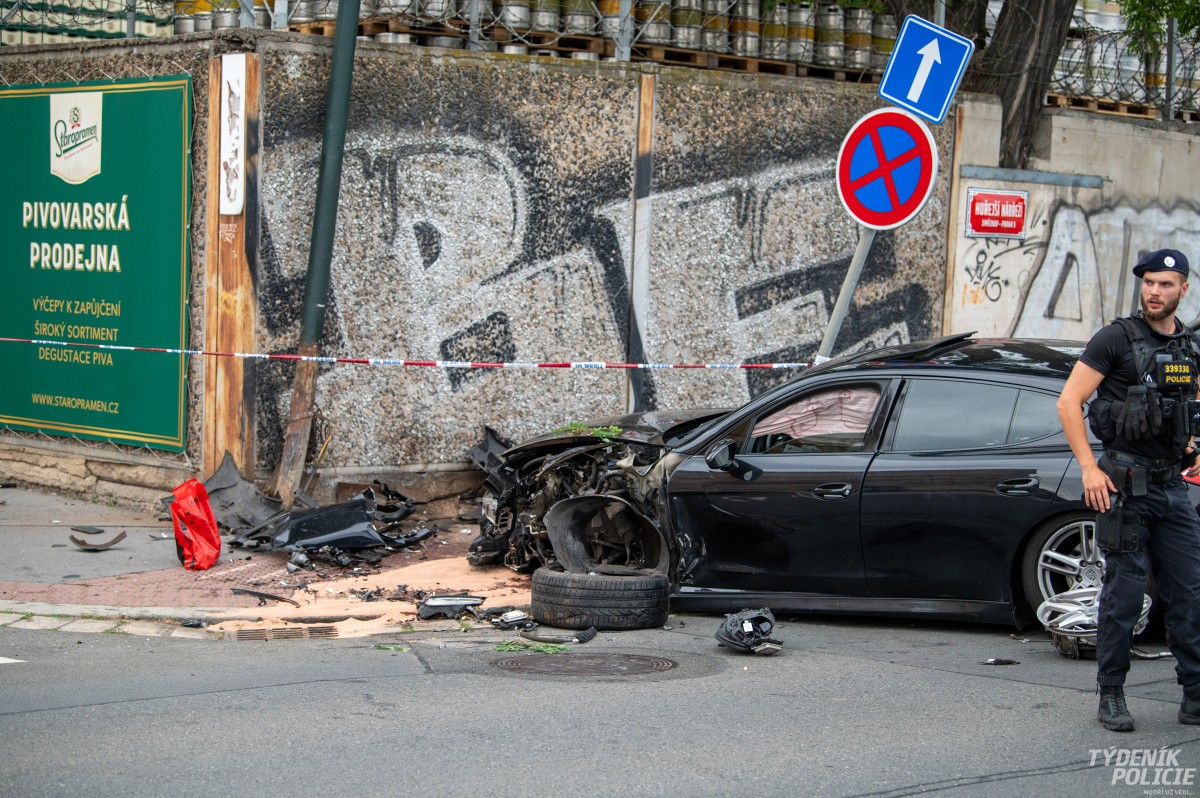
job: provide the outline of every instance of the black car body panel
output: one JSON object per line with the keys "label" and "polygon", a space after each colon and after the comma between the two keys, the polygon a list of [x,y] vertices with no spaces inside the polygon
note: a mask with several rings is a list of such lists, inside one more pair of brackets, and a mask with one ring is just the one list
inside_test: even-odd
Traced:
{"label": "black car body panel", "polygon": [[[975,339],[962,335],[882,349],[823,364],[731,411],[635,414],[594,421],[594,428],[613,427],[602,437],[556,432],[509,449],[489,474],[483,535],[472,548],[472,563],[504,562],[519,571],[557,563],[541,519],[552,504],[573,496],[594,494],[611,496],[588,505],[606,508],[587,521],[579,512],[579,540],[593,540],[588,555],[596,564],[651,569],[665,566],[672,584],[672,603],[677,609],[734,612],[749,606],[768,606],[777,612],[822,612],[880,615],[911,614],[1012,624],[1029,617],[1020,577],[1022,555],[1032,533],[1048,519],[1082,512],[1080,474],[1057,420],[1056,397],[1083,347],[1077,342]],[[723,446],[733,457],[711,457]]]}

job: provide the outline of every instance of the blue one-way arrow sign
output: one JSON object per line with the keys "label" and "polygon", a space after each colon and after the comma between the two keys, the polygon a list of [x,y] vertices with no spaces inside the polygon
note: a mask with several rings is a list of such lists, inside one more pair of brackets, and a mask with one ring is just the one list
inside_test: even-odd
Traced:
{"label": "blue one-way arrow sign", "polygon": [[972,41],[918,17],[909,15],[905,20],[880,83],[878,95],[882,98],[936,124],[943,121],[974,49]]}

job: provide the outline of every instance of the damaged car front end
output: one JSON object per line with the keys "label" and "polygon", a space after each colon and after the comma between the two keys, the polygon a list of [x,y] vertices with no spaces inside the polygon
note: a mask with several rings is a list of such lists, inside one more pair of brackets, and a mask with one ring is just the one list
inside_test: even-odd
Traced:
{"label": "damaged car front end", "polygon": [[468,562],[478,566],[500,563],[522,574],[544,567],[576,573],[593,572],[615,574],[649,571],[668,574],[675,542],[666,531],[666,486],[670,472],[684,457],[671,452],[668,444],[728,411],[715,408],[679,413],[650,413],[622,416],[587,425],[577,424],[531,440],[513,450],[489,428],[484,442],[472,450],[473,461],[487,472],[482,499],[481,535],[471,544]]}
{"label": "damaged car front end", "polygon": [[876,349],[819,365],[736,408],[631,414],[566,428],[511,446],[492,433],[470,454],[486,473],[480,536],[472,544],[468,560],[475,565],[499,564],[532,575],[534,614],[540,622],[605,626],[605,611],[630,614],[637,601],[652,607],[635,622],[664,618],[663,594],[677,610],[733,612],[756,606],[784,612],[926,617],[1024,626],[1034,621],[1034,610],[1049,596],[1089,585],[1087,527],[1095,517],[1081,501],[1081,475],[1058,421],[1056,399],[1082,348],[1074,342],[972,338],[970,333]]}

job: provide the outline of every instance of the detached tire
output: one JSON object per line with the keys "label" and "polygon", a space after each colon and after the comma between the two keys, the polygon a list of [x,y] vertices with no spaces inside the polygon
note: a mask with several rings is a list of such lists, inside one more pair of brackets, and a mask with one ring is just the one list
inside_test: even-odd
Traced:
{"label": "detached tire", "polygon": [[621,630],[651,628],[664,625],[668,619],[670,586],[667,575],[660,573],[634,575],[578,574],[539,568],[532,576],[532,616],[537,622],[556,627],[581,630],[593,627],[599,630]]}

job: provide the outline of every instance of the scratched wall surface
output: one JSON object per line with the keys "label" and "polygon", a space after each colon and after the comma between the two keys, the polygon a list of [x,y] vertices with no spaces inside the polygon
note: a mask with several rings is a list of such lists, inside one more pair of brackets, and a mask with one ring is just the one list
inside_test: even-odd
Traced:
{"label": "scratched wall surface", "polygon": [[[650,199],[651,239],[646,293],[640,295],[645,345],[655,360],[717,362],[809,362],[819,346],[857,242],[858,228],[838,199],[834,174],[838,151],[849,128],[866,113],[882,106],[872,87],[818,80],[780,80],[672,70],[658,77],[655,100],[654,183]],[[949,180],[946,168],[942,168],[927,206],[907,225],[877,234],[833,354],[926,337],[939,329],[944,279],[940,271]],[[661,406],[735,405],[798,372],[753,370],[693,375],[655,374],[651,397]],[[943,158],[950,157],[950,128],[942,126],[933,131]]]}
{"label": "scratched wall surface", "polygon": [[[1139,284],[1130,269],[1143,253],[1166,247],[1182,250],[1192,262],[1193,286],[1200,263],[1200,206],[1195,197],[1194,176],[1200,172],[1200,132],[1192,125],[1151,126],[1065,112],[1048,113],[1038,140],[1051,151],[1038,153],[1044,182],[996,181],[964,177],[959,185],[960,207],[955,216],[955,257],[947,287],[947,331],[977,330],[984,335],[1086,340],[1108,321],[1139,309]],[[968,188],[1024,190],[1028,192],[1026,239],[966,238],[966,196]],[[1200,294],[1192,290],[1180,304],[1179,317],[1194,327],[1200,320]],[[1090,187],[1061,185],[1079,176],[1091,178]]]}
{"label": "scratched wall surface", "polygon": [[[611,64],[530,62],[367,47],[356,62],[324,345],[326,354],[421,359],[523,362],[600,361],[675,363],[809,360],[816,349],[856,243],[856,227],[837,199],[832,172],[841,140],[855,119],[880,105],[871,88],[838,82],[656,69],[649,229],[633,233],[640,70]],[[338,365],[321,368],[318,385],[318,442],[330,441],[322,464],[346,468],[463,461],[486,423],[512,439],[626,410],[737,404],[795,371],[462,370]],[[264,51],[261,284],[262,351],[292,351],[297,338],[316,178],[328,61],[323,55],[281,48]],[[904,231],[879,235],[836,350],[922,337],[940,327],[943,237],[948,179],[943,169],[928,207]],[[259,466],[270,467],[277,457],[293,372],[285,363],[259,368]],[[945,153],[950,132],[937,131]],[[640,245],[649,256],[633,265]]]}
{"label": "scratched wall surface", "polygon": [[[625,359],[628,308],[610,300],[629,280],[622,242],[629,239],[637,76],[582,63],[553,68],[464,55],[454,58],[365,47],[356,61],[323,349],[328,354],[416,359],[541,362]],[[427,368],[337,366],[321,370],[318,382],[319,437],[331,437],[325,464],[345,467],[462,462],[487,423],[512,438],[622,408],[627,375],[618,371],[455,370]],[[328,58],[282,48],[264,53],[264,122],[261,310],[263,351],[291,351],[297,339],[318,165]],[[276,364],[259,372],[259,463],[268,467],[275,461],[292,380],[292,369]]]}
{"label": "scratched wall surface", "polygon": [[[958,245],[958,263],[950,296],[953,325],[961,329],[976,329],[987,335],[1085,340],[1109,320],[1138,310],[1138,282],[1129,270],[1143,253],[1166,247],[1182,250],[1195,265],[1200,257],[1200,206],[1189,203],[1137,206],[1120,201],[1106,202],[1094,192],[1076,192],[1075,197],[1043,186],[1029,186],[1029,236],[1023,241],[1013,239],[961,238]],[[1200,322],[1200,294],[1191,291],[1180,304],[1179,316],[1189,324]]]}

